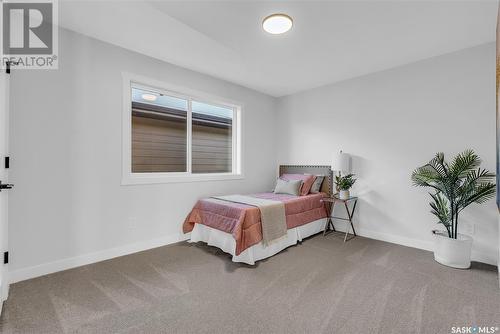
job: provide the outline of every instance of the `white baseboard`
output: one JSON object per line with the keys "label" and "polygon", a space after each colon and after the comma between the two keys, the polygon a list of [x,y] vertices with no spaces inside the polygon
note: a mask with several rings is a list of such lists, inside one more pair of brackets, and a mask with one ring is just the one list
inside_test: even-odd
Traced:
{"label": "white baseboard", "polygon": [[[433,242],[403,237],[391,234],[382,233],[364,229],[356,228],[356,233],[360,236],[405,246],[429,251],[433,252]],[[492,257],[487,254],[479,252],[472,250],[471,259],[475,261],[497,266],[497,259]],[[338,231],[345,232],[345,229],[342,225],[339,229],[336,225],[335,227]]]}
{"label": "white baseboard", "polygon": [[357,229],[357,233],[361,236],[369,238],[387,242],[405,246],[420,249],[429,251],[433,251],[433,244],[431,241],[427,241],[416,239],[403,237],[396,235],[384,233],[363,229]]}
{"label": "white baseboard", "polygon": [[79,256],[55,261],[17,270],[8,272],[10,284],[56,272],[65,270],[122,256],[182,241],[189,239],[190,234],[180,234],[170,235],[161,238],[145,241],[108,249]]}

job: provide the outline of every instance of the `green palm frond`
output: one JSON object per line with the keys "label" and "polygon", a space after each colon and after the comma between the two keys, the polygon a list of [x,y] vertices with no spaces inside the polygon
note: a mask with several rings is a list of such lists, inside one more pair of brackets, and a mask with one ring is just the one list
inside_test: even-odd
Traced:
{"label": "green palm frond", "polygon": [[436,154],[436,155],[427,165],[433,168],[441,177],[446,178],[448,177],[449,172],[449,168],[447,164],[444,159],[444,153],[440,152]]}
{"label": "green palm frond", "polygon": [[475,154],[473,150],[469,149],[460,153],[454,158],[450,168],[451,173],[456,177],[460,178],[465,176],[472,170],[476,169],[481,164],[481,160],[478,155]]}
{"label": "green palm frond", "polygon": [[431,213],[435,215],[439,219],[439,223],[441,223],[445,225],[448,225],[451,220],[451,217],[450,212],[448,208],[448,202],[445,197],[440,194],[441,193],[436,193],[434,194],[430,193],[430,195],[434,201],[429,203],[432,209]]}
{"label": "green palm frond", "polygon": [[462,210],[467,206],[470,204],[474,203],[481,204],[486,202],[495,197],[496,193],[496,188],[495,184],[487,183],[482,183],[477,186],[475,192],[472,196],[468,198],[468,202],[465,204],[467,205],[462,208]]}
{"label": "green palm frond", "polygon": [[457,189],[457,210],[461,211],[474,202],[477,203],[483,203],[494,197],[496,188],[495,184],[490,181],[494,181],[495,174],[491,173],[487,170],[478,168],[477,170],[473,170],[468,173],[462,183]]}
{"label": "green palm frond", "polygon": [[440,186],[442,183],[443,178],[433,167],[428,164],[423,166],[416,169],[412,174],[411,178],[415,186],[427,187],[431,187],[437,189],[435,190],[440,190]]}

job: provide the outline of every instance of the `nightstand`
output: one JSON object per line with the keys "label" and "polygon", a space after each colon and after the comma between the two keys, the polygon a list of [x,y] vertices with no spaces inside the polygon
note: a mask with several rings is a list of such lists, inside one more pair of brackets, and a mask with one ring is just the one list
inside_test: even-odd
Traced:
{"label": "nightstand", "polygon": [[[344,238],[344,242],[348,241],[357,236],[353,224],[352,219],[355,211],[358,198],[356,197],[350,197],[347,199],[340,199],[337,194],[332,197],[326,197],[321,200],[324,204],[327,212],[327,222],[326,222],[323,235],[326,235],[333,232],[338,232],[335,228],[332,220],[335,219],[343,220],[348,222]],[[334,216],[335,204],[342,204],[345,208],[347,214],[347,218]],[[350,227],[352,230],[352,236],[348,239]],[[352,203],[352,208],[353,209],[349,210],[349,204]]]}

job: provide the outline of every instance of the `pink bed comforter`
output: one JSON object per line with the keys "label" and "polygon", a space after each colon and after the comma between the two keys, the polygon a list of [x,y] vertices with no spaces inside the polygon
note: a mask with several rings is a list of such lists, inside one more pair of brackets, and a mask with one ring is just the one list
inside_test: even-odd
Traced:
{"label": "pink bed comforter", "polygon": [[[236,255],[253,245],[259,243],[262,239],[262,227],[260,219],[260,212],[257,207],[210,198],[204,199],[198,201],[186,219],[183,225],[183,229],[184,233],[188,233],[194,228],[194,224],[201,224],[232,234],[236,242]],[[311,194],[304,196],[296,196],[270,193],[258,193],[249,196],[267,199],[282,201],[285,205],[286,224],[289,229],[326,217],[326,211],[324,205],[320,200],[327,195],[323,193]]]}

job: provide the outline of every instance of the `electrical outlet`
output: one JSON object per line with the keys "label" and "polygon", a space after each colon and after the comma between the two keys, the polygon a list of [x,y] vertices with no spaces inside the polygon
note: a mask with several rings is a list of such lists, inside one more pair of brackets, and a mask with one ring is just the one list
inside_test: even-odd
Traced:
{"label": "electrical outlet", "polygon": [[474,235],[475,230],[475,226],[474,223],[466,222],[464,222],[461,227],[459,224],[458,232],[463,234],[471,236]]}
{"label": "electrical outlet", "polygon": [[129,229],[136,229],[138,226],[137,222],[137,218],[135,217],[129,217],[128,220],[128,225]]}

